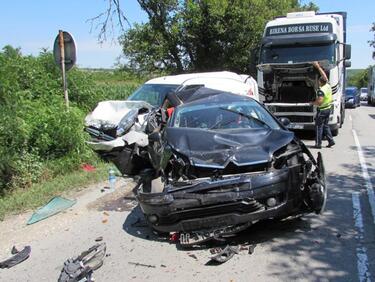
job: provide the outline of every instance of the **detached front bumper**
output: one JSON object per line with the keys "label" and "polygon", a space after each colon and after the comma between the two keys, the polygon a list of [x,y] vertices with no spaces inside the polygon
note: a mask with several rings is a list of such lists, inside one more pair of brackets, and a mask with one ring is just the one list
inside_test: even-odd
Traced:
{"label": "detached front bumper", "polygon": [[216,180],[207,179],[195,181],[193,183],[180,186],[166,186],[163,193],[145,193],[139,190],[136,197],[149,224],[155,229],[162,232],[211,230],[216,228],[220,228],[258,221],[262,219],[287,216],[300,208],[302,195],[300,189],[301,183],[300,166],[265,173],[245,174],[238,176],[232,176]]}

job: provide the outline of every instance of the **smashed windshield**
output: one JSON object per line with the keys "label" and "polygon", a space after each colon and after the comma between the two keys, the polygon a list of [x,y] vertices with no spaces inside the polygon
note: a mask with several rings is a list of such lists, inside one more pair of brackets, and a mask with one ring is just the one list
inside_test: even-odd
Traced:
{"label": "smashed windshield", "polygon": [[178,85],[162,84],[144,84],[134,92],[128,99],[128,100],[137,101],[145,101],[154,106],[161,106],[164,100],[167,93],[171,91],[173,91],[177,89]]}
{"label": "smashed windshield", "polygon": [[330,44],[328,45],[319,45],[303,46],[299,45],[287,46],[273,46],[267,47],[263,46],[261,53],[260,62],[261,64],[276,63],[293,63],[306,62],[328,60],[331,64],[335,63],[335,44]]}
{"label": "smashed windshield", "polygon": [[235,103],[211,104],[198,104],[177,108],[174,114],[173,119],[170,124],[172,127],[199,128],[213,130],[234,129],[239,128],[260,129],[258,128],[269,129],[280,129],[279,125],[271,115],[256,102],[250,100],[248,101],[242,101]]}

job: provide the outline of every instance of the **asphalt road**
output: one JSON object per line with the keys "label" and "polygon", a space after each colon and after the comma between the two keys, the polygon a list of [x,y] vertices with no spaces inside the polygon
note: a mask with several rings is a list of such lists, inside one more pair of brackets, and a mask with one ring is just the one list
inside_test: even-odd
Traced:
{"label": "asphalt road", "polygon": [[[245,249],[226,263],[218,266],[205,265],[211,255],[208,249],[190,250],[180,250],[175,245],[155,236],[141,221],[134,225],[141,216],[140,212],[130,198],[126,206],[119,198],[131,190],[133,184],[128,181],[122,181],[117,184],[116,192],[99,192],[104,184],[100,183],[77,194],[67,196],[77,198],[77,204],[67,211],[35,224],[28,226],[24,225],[31,213],[11,217],[0,223],[0,260],[7,258],[13,245],[19,246],[30,245],[32,249],[30,258],[22,263],[10,269],[0,269],[0,281],[56,281],[64,261],[68,258],[77,255],[95,243],[95,238],[102,235],[107,245],[107,251],[111,255],[105,258],[104,265],[94,273],[96,281],[271,281],[366,281],[375,280],[375,221],[370,204],[374,203],[372,185],[375,181],[375,108],[363,104],[360,108],[347,110],[345,123],[336,139],[336,147],[322,149],[328,177],[329,196],[326,211],[322,216],[310,215],[301,218],[279,222],[268,221],[254,225],[234,240]],[[313,145],[313,140],[306,135],[302,137],[308,145]],[[255,246],[254,252],[249,255],[247,249],[249,245]],[[149,265],[153,267],[130,264],[128,262]],[[312,149],[315,155],[318,150]]]}

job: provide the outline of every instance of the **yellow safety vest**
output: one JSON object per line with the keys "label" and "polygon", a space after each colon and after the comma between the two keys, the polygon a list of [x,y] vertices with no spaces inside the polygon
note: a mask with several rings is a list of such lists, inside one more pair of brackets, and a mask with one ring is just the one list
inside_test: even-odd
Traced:
{"label": "yellow safety vest", "polygon": [[332,90],[331,86],[327,83],[319,89],[324,93],[323,102],[318,108],[321,110],[329,109],[331,106],[333,101],[332,94]]}

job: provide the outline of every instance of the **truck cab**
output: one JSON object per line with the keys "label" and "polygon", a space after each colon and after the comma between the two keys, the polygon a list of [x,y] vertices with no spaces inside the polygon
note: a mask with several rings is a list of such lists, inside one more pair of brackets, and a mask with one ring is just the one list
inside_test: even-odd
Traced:
{"label": "truck cab", "polygon": [[312,106],[308,103],[315,100],[318,85],[319,71],[313,66],[312,62],[318,61],[326,73],[333,92],[333,104],[329,124],[335,136],[344,121],[345,101],[344,96],[346,75],[345,68],[350,66],[350,60],[351,47],[346,42],[346,13],[342,12],[318,14],[312,11],[304,12],[288,13],[286,17],[280,17],[268,22],[265,28],[261,46],[257,77],[259,89],[259,98],[271,112],[279,118],[284,117],[288,118],[291,122],[289,126],[291,129],[314,130],[314,117],[316,113],[316,106]]}

